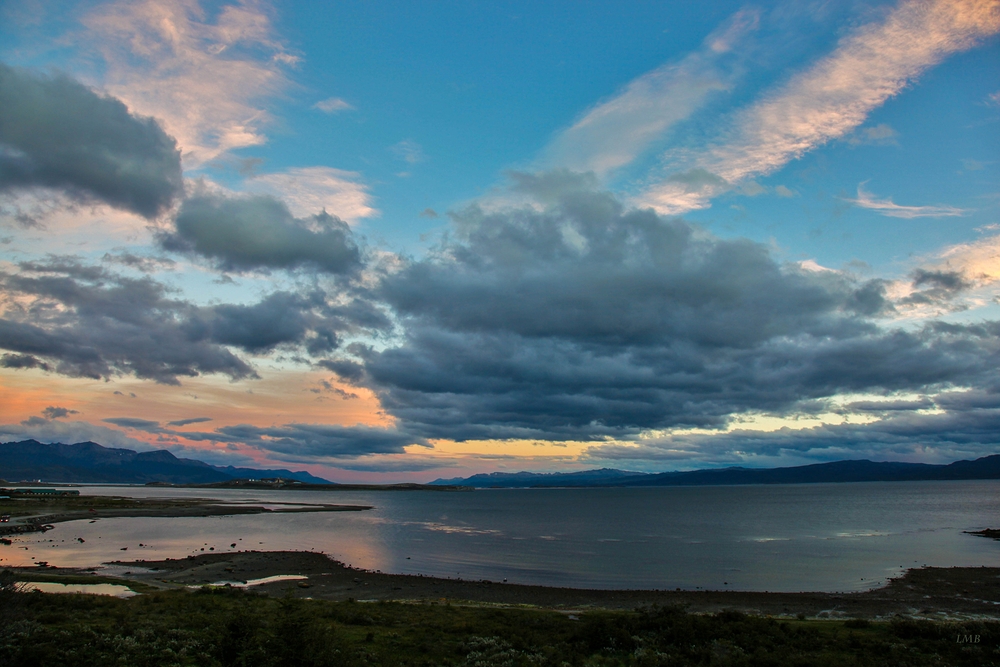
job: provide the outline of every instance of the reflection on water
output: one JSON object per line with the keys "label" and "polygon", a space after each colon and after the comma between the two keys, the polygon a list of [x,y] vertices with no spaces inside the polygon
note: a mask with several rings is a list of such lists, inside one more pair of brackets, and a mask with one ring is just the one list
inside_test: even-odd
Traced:
{"label": "reflection on water", "polygon": [[23,585],[26,592],[36,591],[47,593],[70,593],[83,594],[106,595],[122,598],[128,598],[137,594],[125,585],[111,584],[67,584],[40,582],[28,582]]}
{"label": "reflection on water", "polygon": [[[266,577],[244,581],[224,581],[214,582],[208,585],[212,587],[222,587],[227,586],[239,588],[245,588],[278,582],[308,579],[306,575],[274,575]],[[195,589],[201,588],[201,584],[200,585],[188,586],[188,588]]]}
{"label": "reflection on water", "polygon": [[628,489],[527,489],[466,492],[329,492],[146,488],[142,487],[82,487],[81,493],[146,497],[206,497],[228,502],[372,504],[371,511],[180,518],[127,518],[65,523],[43,534],[16,537],[12,546],[0,546],[0,566],[46,561],[53,565],[86,567],[113,560],[177,558],[193,554],[247,550],[308,550],[323,552],[355,567],[390,572],[593,588],[697,588],[786,591],[803,590],[849,591],[879,585],[905,568],[917,566],[1000,566],[1000,543],[962,533],[994,525],[1000,513],[1000,481],[979,481]]}

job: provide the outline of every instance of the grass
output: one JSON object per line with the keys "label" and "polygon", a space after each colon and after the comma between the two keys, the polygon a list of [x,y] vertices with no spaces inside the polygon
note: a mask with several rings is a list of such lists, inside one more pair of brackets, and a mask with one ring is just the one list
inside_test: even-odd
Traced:
{"label": "grass", "polygon": [[91,508],[107,510],[148,506],[165,506],[199,504],[203,501],[184,499],[179,502],[159,499],[151,500],[109,496],[41,496],[35,497],[0,500],[0,514],[6,514],[15,517],[31,515],[87,511]]}
{"label": "grass", "polygon": [[[655,665],[874,665],[1000,665],[1000,622],[933,623],[899,619],[888,622],[780,620],[729,612],[713,615],[694,615],[677,608],[657,608],[631,612],[588,612],[576,616],[541,610],[484,608],[431,604],[369,603],[270,598],[235,588],[153,592],[125,600],[96,596],[17,593],[9,576],[0,593],[0,665],[149,666],[186,665],[213,666],[446,665],[478,667],[532,665],[572,666]],[[979,637],[978,644],[958,640]]]}

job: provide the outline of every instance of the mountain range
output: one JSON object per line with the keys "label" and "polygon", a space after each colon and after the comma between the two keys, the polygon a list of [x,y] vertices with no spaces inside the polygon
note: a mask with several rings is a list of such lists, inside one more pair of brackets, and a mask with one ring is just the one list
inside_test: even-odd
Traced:
{"label": "mountain range", "polygon": [[[499,472],[436,480],[429,484],[483,488],[565,487],[619,487],[829,483],[841,482],[1000,479],[1000,454],[971,460],[964,460],[945,465],[861,460],[849,460],[792,467],[761,469],[734,467],[683,472],[643,473],[608,468],[568,473]],[[209,484],[238,479],[288,479],[313,484],[333,484],[307,472],[214,466],[197,460],[177,457],[167,450],[142,452],[121,448],[109,448],[93,442],[44,444],[34,440],[0,444],[0,481],[40,480],[44,482],[141,484],[155,482],[178,484]]]}
{"label": "mountain range", "polygon": [[738,467],[652,474],[606,469],[569,473],[533,473],[529,472],[477,474],[466,478],[439,479],[429,483],[468,486],[479,488],[559,487],[621,487],[824,483],[875,481],[912,481],[1000,479],[1000,455],[992,455],[971,461],[965,460],[943,465],[895,462],[875,462],[867,460],[849,460],[782,468],[756,469]]}
{"label": "mountain range", "polygon": [[110,483],[143,484],[153,482],[164,482],[178,484],[203,484],[243,478],[276,478],[293,479],[312,484],[332,483],[303,471],[273,470],[214,466],[197,460],[177,457],[167,450],[142,452],[121,448],[109,448],[93,442],[70,444],[44,444],[32,439],[20,442],[0,443],[0,478],[9,482],[24,480],[40,480],[45,482]]}

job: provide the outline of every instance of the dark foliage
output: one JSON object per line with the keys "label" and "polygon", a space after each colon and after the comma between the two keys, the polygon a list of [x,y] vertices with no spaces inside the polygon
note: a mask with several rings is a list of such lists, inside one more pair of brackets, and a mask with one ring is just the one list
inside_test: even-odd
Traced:
{"label": "dark foliage", "polygon": [[883,665],[1000,665],[1000,622],[931,623],[899,619],[889,622],[779,620],[730,612],[697,616],[675,607],[623,612],[593,612],[577,616],[532,610],[475,608],[432,603],[415,604],[340,602],[269,598],[235,589],[203,589],[198,592],[155,592],[124,600],[93,596],[10,593],[19,596],[21,619],[10,625],[0,646],[0,659],[11,665],[135,666],[306,667],[369,665],[449,665],[470,667],[660,665],[802,666]]}

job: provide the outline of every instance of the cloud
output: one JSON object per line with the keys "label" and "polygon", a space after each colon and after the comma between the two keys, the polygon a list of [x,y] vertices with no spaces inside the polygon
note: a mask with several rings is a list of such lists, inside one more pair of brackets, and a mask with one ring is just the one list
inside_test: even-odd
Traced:
{"label": "cloud", "polygon": [[[278,426],[262,427],[246,424],[224,426],[208,432],[174,430],[163,426],[157,421],[131,417],[111,417],[101,421],[122,428],[197,442],[210,442],[248,447],[273,455],[283,461],[312,463],[388,454],[403,454],[407,445],[430,446],[424,439],[408,435],[391,428],[294,423]],[[181,426],[209,421],[209,417],[170,421],[167,426]],[[202,450],[191,450],[193,457],[204,458]],[[116,435],[111,440],[122,441],[121,431],[111,431]],[[97,426],[91,428],[105,432],[111,430]],[[7,433],[4,426],[0,426],[0,435]],[[40,422],[31,426],[45,426]],[[150,447],[143,442],[143,450]]]}
{"label": "cloud", "polygon": [[[404,330],[400,343],[379,349],[352,349],[361,362],[340,360],[352,383],[370,387],[404,431],[428,438],[578,440],[633,436],[646,430],[682,427],[720,428],[744,413],[788,414],[800,409],[803,400],[820,400],[847,392],[920,390],[943,385],[984,383],[995,367],[996,326],[908,329],[884,327],[878,318],[892,309],[882,280],[863,281],[843,272],[817,272],[775,262],[766,246],[743,239],[722,239],[680,220],[663,218],[648,210],[629,209],[610,194],[589,189],[588,178],[564,174],[517,177],[521,193],[539,192],[533,206],[485,211],[474,205],[454,214],[455,235],[427,259],[411,262],[384,279],[378,295],[393,308]],[[344,377],[331,360],[322,364]]]}
{"label": "cloud", "polygon": [[900,411],[910,411],[931,409],[936,406],[928,397],[923,397],[917,400],[877,400],[855,401],[844,406],[845,412],[871,412],[886,413]]}
{"label": "cloud", "polygon": [[340,379],[346,382],[353,384],[359,381],[363,376],[363,368],[361,364],[347,360],[333,360],[326,359],[318,361],[318,365],[337,374]]}
{"label": "cloud", "polygon": [[[221,344],[234,346],[256,353],[266,352],[284,343],[303,341],[310,326],[310,312],[313,307],[325,306],[321,295],[317,294],[311,298],[288,292],[275,292],[253,305],[222,304],[197,312],[188,326],[189,330]],[[325,353],[338,345],[335,331],[329,330],[315,342]]]}
{"label": "cloud", "polygon": [[205,339],[194,338],[185,331],[184,316],[190,308],[187,304],[167,298],[163,286],[149,279],[132,279],[113,276],[93,266],[28,265],[18,274],[0,273],[0,284],[8,295],[20,295],[17,304],[9,303],[0,324],[0,349],[41,360],[60,374],[77,377],[106,378],[121,372],[166,383],[176,383],[178,375],[194,376],[203,373],[223,373],[235,379],[254,376],[254,372],[248,365],[222,346]]}
{"label": "cloud", "polygon": [[891,198],[879,200],[863,188],[864,183],[858,184],[857,199],[846,199],[859,207],[877,211],[886,216],[899,218],[910,219],[925,217],[955,217],[964,215],[967,211],[961,208],[946,206],[910,206],[898,205],[892,202]]}
{"label": "cloud", "polygon": [[160,427],[159,422],[136,418],[106,418],[101,421],[121,427],[148,432],[160,432]]}
{"label": "cloud", "polygon": [[104,262],[118,264],[145,273],[153,273],[165,270],[173,270],[177,263],[173,260],[163,257],[154,257],[137,255],[130,252],[122,252],[116,254],[106,253],[101,260]]}
{"label": "cloud", "polygon": [[348,226],[338,218],[323,212],[306,219],[294,218],[284,203],[270,196],[258,195],[232,197],[204,192],[188,198],[182,204],[174,220],[175,231],[162,233],[159,238],[161,245],[168,250],[199,254],[213,261],[224,271],[244,271],[308,267],[332,274],[346,274],[358,270],[361,265],[361,253]]}
{"label": "cloud", "polygon": [[931,256],[920,258],[919,263],[907,279],[886,282],[888,299],[902,316],[910,318],[926,318],[983,306],[996,301],[998,294],[997,283],[1000,279],[1000,236],[993,235],[972,242],[947,247]]}
{"label": "cloud", "polygon": [[151,218],[168,208],[183,188],[179,154],[174,139],[167,135],[153,119],[135,116],[117,99],[100,95],[64,75],[43,76],[23,70],[12,69],[0,63],[0,192],[38,188],[54,188],[76,199],[101,202]]}
{"label": "cloud", "polygon": [[277,455],[294,457],[298,461],[349,458],[373,454],[395,454],[404,453],[404,447],[411,445],[429,446],[422,438],[411,436],[394,430],[374,427],[292,423],[281,426],[261,427],[245,424],[221,427],[212,432],[204,433],[178,433],[187,439],[238,443]]}
{"label": "cloud", "polygon": [[390,458],[386,455],[377,456],[360,457],[349,462],[345,461],[338,461],[334,464],[336,468],[354,471],[386,473],[411,472],[418,472],[451,467],[453,462],[436,458],[417,458],[411,455],[395,458]]}
{"label": "cloud", "polygon": [[704,40],[701,48],[677,63],[668,63],[632,81],[620,92],[589,110],[570,127],[559,134],[545,150],[541,163],[548,168],[560,167],[582,172],[593,172],[599,176],[630,163],[675,124],[685,119],[708,102],[714,93],[727,90],[733,85],[738,68],[731,67],[732,49],[757,26],[758,14],[751,10],[744,10],[737,13]]}
{"label": "cloud", "polygon": [[317,289],[307,293],[275,292],[250,305],[230,304],[199,306],[169,297],[166,287],[148,277],[130,278],[62,258],[48,262],[24,263],[18,273],[0,272],[0,285],[7,296],[0,324],[0,350],[10,351],[2,357],[2,366],[17,369],[40,368],[73,377],[107,378],[117,375],[131,375],[167,384],[178,384],[178,377],[220,373],[234,380],[257,377],[252,367],[229,348],[260,355],[282,346],[308,355],[326,355],[339,347],[341,335],[375,331],[390,326],[386,316],[372,304],[339,293],[333,302]]}
{"label": "cloud", "polygon": [[121,0],[100,5],[82,19],[87,29],[79,39],[102,56],[106,65],[103,77],[107,90],[125,101],[133,111],[160,119],[167,131],[178,139],[187,167],[198,167],[228,151],[265,143],[263,128],[271,120],[262,102],[289,86],[284,70],[298,60],[277,38],[265,6],[256,2],[222,6],[212,18],[197,0]]}
{"label": "cloud", "polygon": [[608,444],[589,447],[585,457],[605,461],[654,461],[677,460],[739,463],[766,457],[772,461],[790,458],[798,461],[867,458],[877,460],[902,460],[935,461],[945,463],[995,454],[1000,443],[1000,394],[978,390],[941,393],[929,399],[910,401],[861,402],[844,406],[850,410],[867,413],[880,412],[882,417],[871,422],[828,424],[803,429],[783,428],[776,431],[735,430],[716,434],[680,434],[640,441],[635,445]]}
{"label": "cloud", "polygon": [[316,394],[331,393],[338,396],[343,400],[350,400],[359,399],[358,395],[352,392],[348,392],[340,388],[333,385],[330,381],[321,379],[318,388],[310,388],[309,391]]}
{"label": "cloud", "polygon": [[952,271],[931,271],[924,269],[917,269],[914,273],[913,285],[918,287],[925,285],[950,292],[955,292],[967,289],[973,286],[960,273]]}
{"label": "cloud", "polygon": [[374,208],[368,186],[361,182],[359,173],[325,167],[294,168],[282,173],[256,175],[244,185],[250,193],[270,195],[285,201],[296,217],[303,218],[325,211],[349,222],[379,215],[379,211]]}
{"label": "cloud", "polygon": [[129,436],[118,429],[100,425],[96,425],[81,421],[58,421],[36,418],[25,423],[19,424],[0,424],[0,442],[28,439],[33,439],[47,443],[74,443],[90,441],[110,447],[122,447],[140,451],[148,451],[154,448],[147,443]]}
{"label": "cloud", "polygon": [[198,423],[202,423],[212,421],[212,418],[208,417],[197,417],[171,421],[166,423],[171,426],[181,427],[192,424]]}
{"label": "cloud", "polygon": [[353,110],[354,107],[343,99],[336,97],[330,97],[314,104],[313,108],[329,114],[341,111]]}
{"label": "cloud", "polygon": [[879,146],[890,145],[898,145],[897,141],[898,133],[890,126],[884,123],[875,126],[863,128],[859,128],[847,138],[848,144],[852,146],[873,145]]}
{"label": "cloud", "polygon": [[48,419],[56,419],[63,418],[72,414],[80,414],[77,410],[68,409],[63,407],[49,406],[42,411],[43,416]]}
{"label": "cloud", "polygon": [[0,356],[0,367],[12,369],[20,369],[39,368],[46,371],[50,370],[50,366],[34,356],[25,354],[8,354]]}
{"label": "cloud", "polygon": [[410,139],[406,139],[399,142],[389,149],[400,159],[412,165],[424,161],[426,158],[420,145],[416,142]]}
{"label": "cloud", "polygon": [[[682,168],[701,168],[733,186],[750,177],[769,174],[824,143],[847,135],[866,120],[870,112],[901,91],[921,73],[954,53],[971,48],[1000,29],[1000,9],[995,2],[979,0],[904,0],[881,20],[861,26],[843,38],[834,51],[756,103],[735,114],[720,140],[694,152],[686,150],[665,156],[666,162],[694,162]],[[711,199],[723,190],[712,184],[697,194],[669,180],[650,186],[637,200],[669,215],[708,206]]]}
{"label": "cloud", "polygon": [[1000,280],[1000,235],[993,235],[968,243],[951,246],[945,249],[940,255],[940,260],[944,267],[953,270],[961,271],[967,279],[990,283]]}

